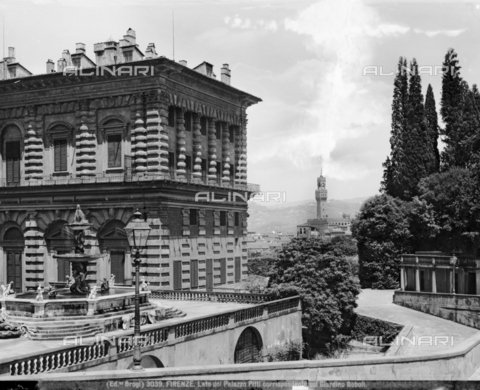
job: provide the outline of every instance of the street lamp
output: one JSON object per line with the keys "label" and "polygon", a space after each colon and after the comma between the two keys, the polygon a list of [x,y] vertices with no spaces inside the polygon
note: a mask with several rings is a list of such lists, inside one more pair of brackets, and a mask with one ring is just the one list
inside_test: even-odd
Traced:
{"label": "street lamp", "polygon": [[134,350],[133,359],[134,365],[132,368],[133,371],[141,371],[145,369],[141,365],[141,351],[139,342],[140,336],[140,301],[139,280],[140,252],[141,249],[146,248],[147,244],[147,240],[151,229],[146,221],[142,220],[142,213],[137,209],[133,215],[133,220],[128,223],[124,230],[125,230],[132,253],[134,252],[135,276],[135,314],[134,337]]}

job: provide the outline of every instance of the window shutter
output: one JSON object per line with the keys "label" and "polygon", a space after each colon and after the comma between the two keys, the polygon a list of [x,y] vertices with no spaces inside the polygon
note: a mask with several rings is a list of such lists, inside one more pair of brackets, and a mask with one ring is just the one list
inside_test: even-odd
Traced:
{"label": "window shutter", "polygon": [[5,143],[6,151],[6,160],[7,182],[10,183],[18,183],[20,180],[20,155],[21,157],[20,148],[20,141],[11,141]]}
{"label": "window shutter", "polygon": [[108,167],[111,168],[117,167],[121,167],[121,135],[117,134],[116,135],[112,135],[108,136]]}
{"label": "window shutter", "polygon": [[221,284],[226,284],[226,260],[227,259],[223,258],[221,260],[220,258],[221,278]]}
{"label": "window shutter", "polygon": [[235,282],[240,282],[241,280],[241,259],[239,258],[235,258]]}
{"label": "window shutter", "polygon": [[174,290],[181,290],[182,286],[182,268],[181,261],[174,261],[174,277],[173,284]]}
{"label": "window shutter", "polygon": [[67,171],[67,140],[62,140],[60,144],[60,167],[61,171]]}
{"label": "window shutter", "polygon": [[124,284],[125,282],[125,254],[124,252],[116,251],[112,251],[110,255],[111,261],[111,273],[115,275],[115,283],[118,284]]}
{"label": "window shutter", "polygon": [[212,290],[213,288],[213,260],[211,259],[207,259],[206,262],[206,286],[207,290]]}
{"label": "window shutter", "polygon": [[190,264],[190,287],[193,288],[197,288],[198,286],[198,260],[192,260]]}

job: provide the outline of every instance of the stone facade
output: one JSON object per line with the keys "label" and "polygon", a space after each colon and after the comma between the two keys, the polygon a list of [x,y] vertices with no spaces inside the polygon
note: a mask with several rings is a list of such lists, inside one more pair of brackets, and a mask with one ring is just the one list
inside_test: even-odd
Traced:
{"label": "stone facade", "polygon": [[[113,273],[117,275],[117,283],[131,285],[133,268],[124,229],[136,208],[145,211],[152,230],[148,242],[148,249],[142,255],[141,273],[151,285],[167,289],[203,288],[240,281],[246,274],[247,249],[242,240],[246,234],[247,202],[227,195],[232,191],[247,193],[259,189],[246,183],[246,109],[261,100],[172,60],[161,57],[129,62],[128,66],[148,67],[149,74],[100,74],[96,71],[51,73],[0,81],[0,285],[13,281],[16,292],[63,280],[70,273],[68,265],[57,264],[54,253],[73,251],[72,235],[64,225],[72,221],[76,206],[80,204],[92,226],[86,237],[85,248],[89,253],[104,253],[104,258],[90,266],[87,278],[92,282],[99,282]],[[215,193],[215,199],[225,198],[225,202],[196,201],[197,192]],[[102,51],[96,46],[97,60]]]}

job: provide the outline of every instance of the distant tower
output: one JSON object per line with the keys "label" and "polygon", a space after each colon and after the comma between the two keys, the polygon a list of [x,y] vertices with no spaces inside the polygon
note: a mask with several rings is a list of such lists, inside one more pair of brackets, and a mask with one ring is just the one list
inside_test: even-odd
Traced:
{"label": "distant tower", "polygon": [[326,179],[321,172],[321,176],[317,178],[317,188],[315,192],[315,196],[317,203],[317,219],[322,219],[326,218],[325,207],[325,203],[326,205],[327,198]]}

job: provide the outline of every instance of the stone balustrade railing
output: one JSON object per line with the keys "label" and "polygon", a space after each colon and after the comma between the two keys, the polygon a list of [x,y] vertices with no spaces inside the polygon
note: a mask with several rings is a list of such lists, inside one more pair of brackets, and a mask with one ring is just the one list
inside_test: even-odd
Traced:
{"label": "stone balustrade railing", "polygon": [[150,298],[153,299],[182,300],[201,301],[213,301],[227,303],[232,303],[253,304],[265,302],[267,300],[264,294],[238,293],[230,292],[208,291],[183,291],[161,290],[152,290]]}
{"label": "stone balustrade railing", "polygon": [[[90,367],[130,356],[133,352],[134,340],[133,335],[135,330],[129,329],[125,331],[116,331],[103,334],[90,344],[84,342],[74,346],[68,345],[25,355],[0,360],[0,375],[31,375],[56,371],[78,371],[84,369],[86,364]],[[261,303],[255,306],[244,309],[227,311],[221,314],[203,316],[192,321],[182,322],[171,325],[164,325],[160,322],[152,325],[143,326],[139,342],[144,352],[157,348],[175,344],[179,342],[187,342],[193,338],[205,336],[208,332],[229,330],[256,320],[265,320],[280,315],[285,315],[301,310],[301,302],[300,297],[296,296],[274,301]],[[70,341],[78,340],[73,334]]]}
{"label": "stone balustrade railing", "polygon": [[[401,255],[402,259],[403,265],[408,266],[420,265],[421,266],[429,266],[452,267],[451,256],[437,255],[425,255],[407,254]],[[458,256],[457,254],[457,267],[480,267],[480,259]]]}

